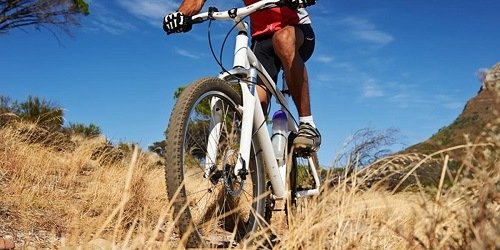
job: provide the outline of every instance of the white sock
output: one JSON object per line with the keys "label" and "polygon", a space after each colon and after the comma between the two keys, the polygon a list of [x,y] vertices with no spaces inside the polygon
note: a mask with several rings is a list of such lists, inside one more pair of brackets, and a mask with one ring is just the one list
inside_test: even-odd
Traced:
{"label": "white sock", "polygon": [[312,127],[316,128],[316,126],[314,122],[313,117],[312,115],[309,116],[299,117],[299,122],[304,123],[309,123]]}

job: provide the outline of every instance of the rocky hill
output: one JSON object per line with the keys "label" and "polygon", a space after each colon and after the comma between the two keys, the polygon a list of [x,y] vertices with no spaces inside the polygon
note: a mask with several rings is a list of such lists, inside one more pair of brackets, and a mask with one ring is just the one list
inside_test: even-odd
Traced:
{"label": "rocky hill", "polygon": [[[487,131],[490,131],[494,125],[499,123],[500,111],[500,63],[497,63],[494,67],[485,74],[481,88],[476,96],[469,100],[465,106],[462,113],[448,126],[444,127],[426,141],[409,147],[405,152],[410,152],[428,154],[447,148],[468,143],[475,143],[484,142],[488,139]],[[454,157],[459,157],[455,153]]]}
{"label": "rocky hill", "polygon": [[[471,169],[478,167],[483,171],[488,171],[496,168],[500,162],[500,63],[498,63],[485,74],[483,84],[477,95],[468,101],[460,115],[448,126],[444,127],[428,139],[391,156],[382,159],[374,163],[358,174],[368,187],[375,185],[394,190],[401,190],[406,187],[414,186],[438,187],[441,178],[445,185],[453,182],[466,171],[469,176]],[[447,169],[447,175],[443,175],[443,168]]]}

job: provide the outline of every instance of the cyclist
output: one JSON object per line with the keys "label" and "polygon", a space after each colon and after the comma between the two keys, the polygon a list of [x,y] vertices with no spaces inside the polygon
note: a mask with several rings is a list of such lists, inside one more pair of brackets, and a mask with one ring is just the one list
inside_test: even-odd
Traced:
{"label": "cyclist", "polygon": [[[258,59],[276,83],[280,68],[283,68],[284,73],[290,93],[298,110],[300,124],[297,136],[293,141],[295,148],[317,151],[321,143],[321,136],[314,122],[311,111],[307,71],[304,62],[308,60],[313,52],[315,44],[315,38],[310,19],[304,7],[315,4],[315,0],[284,0],[287,6],[277,7],[256,12],[251,15],[252,48]],[[186,32],[192,29],[191,16],[200,12],[206,0],[184,0],[181,4],[178,11],[166,15],[163,22],[163,28],[168,33]],[[264,111],[269,101],[269,95],[263,87],[257,87],[258,92]],[[245,5],[250,5],[260,0],[244,0]]]}

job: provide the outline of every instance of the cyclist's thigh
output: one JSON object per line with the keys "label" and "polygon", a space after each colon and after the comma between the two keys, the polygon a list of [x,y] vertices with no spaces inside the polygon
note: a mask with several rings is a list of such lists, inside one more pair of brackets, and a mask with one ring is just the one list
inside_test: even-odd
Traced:
{"label": "cyclist's thigh", "polygon": [[277,82],[277,76],[282,65],[280,60],[278,56],[274,52],[272,40],[272,36],[257,38],[252,39],[252,49],[257,58],[275,82]]}

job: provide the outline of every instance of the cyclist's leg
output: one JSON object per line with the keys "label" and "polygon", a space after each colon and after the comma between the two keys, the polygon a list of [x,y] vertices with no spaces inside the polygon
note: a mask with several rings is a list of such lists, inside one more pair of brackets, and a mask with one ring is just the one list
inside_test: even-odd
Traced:
{"label": "cyclist's leg", "polygon": [[294,26],[288,26],[276,32],[273,37],[273,43],[276,54],[281,60],[287,83],[294,101],[297,106],[299,116],[311,116],[309,93],[307,71],[303,60],[299,52],[300,49],[304,42],[304,34],[301,29]]}
{"label": "cyclist's leg", "polygon": [[293,141],[296,146],[312,149],[316,151],[319,147],[321,141],[319,132],[316,128],[313,120],[310,105],[309,88],[307,70],[304,62],[310,57],[314,49],[314,33],[310,25],[301,25],[297,26],[288,26],[276,32],[273,37],[273,45],[275,53],[280,59],[282,63],[285,76],[292,97],[297,107],[301,122],[297,139]]}
{"label": "cyclist's leg", "polygon": [[[252,49],[257,58],[275,82],[276,84],[279,70],[281,67],[281,63],[280,59],[276,55],[273,48],[272,36],[262,36],[264,37],[253,38],[252,43]],[[256,87],[264,113],[267,116],[268,107],[270,99],[270,96],[264,86],[262,84]]]}

